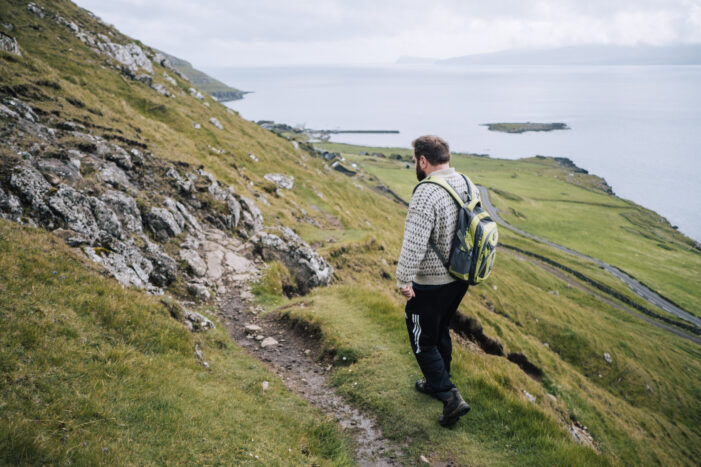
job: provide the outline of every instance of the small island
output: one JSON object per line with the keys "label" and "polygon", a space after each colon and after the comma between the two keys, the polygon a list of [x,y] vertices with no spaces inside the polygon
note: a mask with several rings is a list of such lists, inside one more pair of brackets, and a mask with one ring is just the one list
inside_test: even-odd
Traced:
{"label": "small island", "polygon": [[530,131],[542,131],[565,130],[570,129],[566,123],[545,123],[524,122],[520,123],[486,123],[480,125],[487,126],[490,131],[496,131],[508,133],[522,133]]}

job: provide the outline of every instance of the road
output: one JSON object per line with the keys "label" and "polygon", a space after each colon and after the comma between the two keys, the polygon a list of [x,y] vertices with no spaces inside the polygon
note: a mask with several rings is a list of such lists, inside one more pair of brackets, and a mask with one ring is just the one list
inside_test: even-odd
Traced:
{"label": "road", "polygon": [[489,197],[488,191],[484,186],[479,186],[482,202],[485,209],[489,212],[491,217],[499,224],[519,234],[556,248],[562,251],[587,260],[592,261],[614,276],[622,281],[637,295],[654,305],[681,319],[701,328],[701,319],[689,313],[663,298],[633,278],[622,271],[600,260],[583,254],[545,239],[526,232],[512,225],[505,221],[499,216],[498,211],[493,205]]}

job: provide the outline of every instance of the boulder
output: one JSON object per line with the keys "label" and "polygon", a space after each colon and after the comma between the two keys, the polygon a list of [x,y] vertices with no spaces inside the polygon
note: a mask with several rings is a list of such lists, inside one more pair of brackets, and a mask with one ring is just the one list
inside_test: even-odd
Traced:
{"label": "boulder", "polygon": [[168,285],[177,279],[177,263],[169,256],[157,245],[147,240],[146,239],[145,256],[153,265],[153,269],[149,275],[149,281],[159,287],[163,287]]}
{"label": "boulder", "polygon": [[185,321],[185,325],[192,331],[199,331],[211,329],[216,328],[213,322],[204,316],[199,313],[187,310],[185,310],[184,315]]}
{"label": "boulder", "polygon": [[165,207],[172,215],[180,230],[183,231],[185,227],[185,219],[178,209],[175,202],[172,198],[166,198],[164,202]]}
{"label": "boulder", "polygon": [[198,277],[203,277],[207,272],[207,265],[197,252],[193,249],[182,249],[179,253],[180,257],[187,265],[189,271],[194,275]]}
{"label": "boulder", "polygon": [[96,198],[87,196],[67,185],[61,184],[48,200],[48,204],[57,217],[63,221],[70,230],[80,233],[87,239],[90,244],[94,244],[99,239],[105,237],[124,238],[121,224],[115,213],[108,208],[106,204]]}
{"label": "boulder", "polygon": [[71,182],[76,182],[82,178],[79,168],[69,161],[68,162],[53,158],[37,158],[34,165],[44,174],[57,176],[61,179]]}
{"label": "boulder", "polygon": [[263,228],[263,218],[261,212],[253,200],[242,196],[238,199],[243,210],[242,215],[243,226],[246,231],[245,233],[249,236],[253,236]]}
{"label": "boulder", "polygon": [[100,167],[99,172],[100,176],[104,182],[116,188],[121,188],[127,190],[133,187],[132,186],[127,176],[123,170],[118,167],[115,163],[110,161],[105,163]]}
{"label": "boulder", "polygon": [[138,247],[131,240],[128,242],[112,242],[111,246],[113,250],[107,250],[103,248],[97,248],[85,247],[83,250],[89,258],[96,262],[101,263],[113,277],[122,284],[126,286],[134,286],[140,288],[149,288],[149,277],[153,269],[153,264],[146,258],[142,254]]}
{"label": "boulder", "polygon": [[168,89],[163,85],[159,83],[152,83],[150,87],[160,94],[166,97],[171,97],[172,95]]}
{"label": "boulder", "polygon": [[7,193],[0,187],[0,211],[12,216],[9,217],[20,215],[22,211],[21,201],[17,197],[11,193]]}
{"label": "boulder", "polygon": [[18,99],[8,97],[3,99],[3,103],[17,114],[21,118],[29,121],[35,123],[39,121],[38,117],[31,106],[25,103]]}
{"label": "boulder", "polygon": [[193,188],[193,185],[191,181],[184,178],[173,168],[171,166],[166,172],[166,176],[174,180],[175,184],[182,192],[187,193],[191,192]]}
{"label": "boulder", "polygon": [[146,222],[150,229],[160,241],[165,241],[170,237],[181,234],[182,230],[172,213],[168,209],[153,207],[146,216]]}
{"label": "boulder", "polygon": [[197,299],[204,301],[210,299],[210,293],[207,288],[207,287],[201,284],[194,282],[191,283],[187,284],[187,289],[190,294]]}
{"label": "boulder", "polygon": [[190,94],[192,96],[199,100],[204,100],[204,97],[201,92],[196,89],[192,87],[190,87],[188,91]]}
{"label": "boulder", "polygon": [[10,185],[21,198],[28,203],[32,211],[42,216],[51,216],[50,212],[44,201],[44,197],[51,188],[51,186],[41,174],[33,167],[21,165],[13,170],[10,180]]}
{"label": "boulder", "polygon": [[266,261],[279,261],[286,265],[294,277],[298,291],[303,294],[308,293],[311,288],[329,284],[333,273],[333,268],[317,253],[291,230],[285,227],[280,227],[280,236],[264,232],[259,234],[254,240],[255,252]]}
{"label": "boulder", "polygon": [[44,10],[37,6],[35,3],[32,2],[27,4],[27,9],[31,12],[37,16],[42,19],[46,16]]}
{"label": "boulder", "polygon": [[289,190],[293,188],[294,184],[294,177],[286,175],[275,173],[271,173],[269,174],[265,174],[264,177],[267,180],[275,184],[279,188],[287,189]]}
{"label": "boulder", "polygon": [[0,50],[3,51],[15,54],[15,55],[22,56],[18,46],[16,39],[12,37],[0,32]]}
{"label": "boulder", "polygon": [[142,232],[142,222],[140,213],[136,201],[131,197],[119,191],[112,190],[108,190],[100,196],[100,200],[106,204],[118,217],[123,227],[128,231],[134,233]]}
{"label": "boulder", "polygon": [[154,74],[151,62],[140,47],[134,43],[123,45],[110,42],[105,35],[97,36],[105,42],[96,42],[96,48],[102,53],[111,57],[124,66],[135,75],[140,68],[150,75]]}
{"label": "boulder", "polygon": [[173,86],[177,86],[177,84],[176,80],[166,73],[164,71],[163,76],[163,78],[170,84]]}
{"label": "boulder", "polygon": [[213,117],[209,119],[210,123],[218,129],[223,131],[223,127],[219,120],[214,117]]}
{"label": "boulder", "polygon": [[262,340],[260,345],[262,349],[263,348],[274,347],[278,345],[278,341],[271,337],[267,337]]}

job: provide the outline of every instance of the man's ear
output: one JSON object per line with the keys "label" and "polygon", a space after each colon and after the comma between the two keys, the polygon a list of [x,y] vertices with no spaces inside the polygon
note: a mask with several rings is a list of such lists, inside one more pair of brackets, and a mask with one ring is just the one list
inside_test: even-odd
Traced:
{"label": "man's ear", "polygon": [[427,159],[424,155],[420,155],[419,158],[418,163],[419,161],[419,165],[423,170],[425,167],[425,165],[429,164]]}

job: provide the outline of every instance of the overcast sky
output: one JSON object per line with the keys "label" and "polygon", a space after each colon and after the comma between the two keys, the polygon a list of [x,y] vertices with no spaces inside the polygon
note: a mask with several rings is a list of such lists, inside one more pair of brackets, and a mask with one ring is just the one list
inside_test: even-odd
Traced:
{"label": "overcast sky", "polygon": [[441,0],[291,0],[76,0],[79,5],[93,12],[126,34],[202,67],[289,64],[364,64],[393,63],[401,55],[443,58],[515,48],[594,44],[646,44],[661,45],[701,42],[701,0]]}

